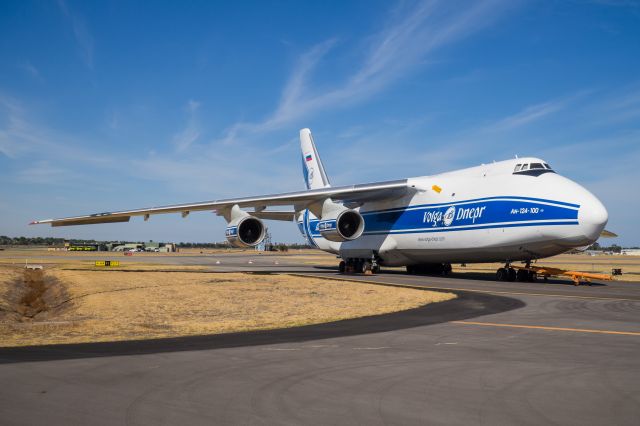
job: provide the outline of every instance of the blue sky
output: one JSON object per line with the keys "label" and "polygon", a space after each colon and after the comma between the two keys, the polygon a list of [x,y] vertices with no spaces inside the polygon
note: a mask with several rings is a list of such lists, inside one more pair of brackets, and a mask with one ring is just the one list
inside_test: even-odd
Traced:
{"label": "blue sky", "polygon": [[[611,242],[640,246],[640,228],[636,225],[640,204],[640,62],[640,1],[452,1],[414,2],[358,1],[190,2],[70,1],[2,1],[0,12],[0,235],[59,236],[73,238],[185,241],[223,241],[225,222],[211,213],[151,217],[149,223],[135,217],[131,223],[62,228],[26,226],[32,219],[303,189],[297,136],[299,128],[311,127],[333,185],[426,175],[520,155],[541,156],[562,174],[581,183],[602,199],[611,214],[608,228],[622,235]],[[270,224],[275,241],[301,241],[293,224]]]}

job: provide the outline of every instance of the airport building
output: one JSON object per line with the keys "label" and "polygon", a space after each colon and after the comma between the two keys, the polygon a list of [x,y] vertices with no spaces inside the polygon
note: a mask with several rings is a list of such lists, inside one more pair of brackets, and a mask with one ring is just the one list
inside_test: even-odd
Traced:
{"label": "airport building", "polygon": [[112,243],[106,244],[107,250],[112,251],[118,252],[135,251],[158,252],[176,252],[177,250],[175,243],[160,243],[151,241],[147,243],[125,243],[127,244]]}

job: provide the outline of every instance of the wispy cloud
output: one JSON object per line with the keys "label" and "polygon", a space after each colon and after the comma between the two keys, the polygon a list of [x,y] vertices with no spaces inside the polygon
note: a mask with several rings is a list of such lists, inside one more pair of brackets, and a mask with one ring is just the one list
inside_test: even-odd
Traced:
{"label": "wispy cloud", "polygon": [[57,159],[63,161],[76,161],[86,164],[104,166],[118,163],[105,154],[98,156],[84,148],[87,144],[74,137],[54,130],[37,122],[32,117],[22,103],[14,99],[0,95],[0,135],[0,153],[12,160],[22,160],[28,156],[45,156],[51,159]]}
{"label": "wispy cloud", "polygon": [[398,80],[401,76],[424,64],[429,54],[439,48],[468,36],[495,21],[507,7],[507,3],[499,0],[489,0],[461,6],[439,1],[422,2],[411,8],[401,8],[394,11],[393,17],[383,30],[367,39],[364,58],[341,83],[322,91],[312,90],[311,77],[316,67],[337,42],[334,38],[315,45],[301,56],[284,89],[279,103],[272,114],[261,122],[239,122],[230,127],[222,141],[233,142],[244,134],[269,131],[323,110],[351,105],[374,95]]}
{"label": "wispy cloud", "polygon": [[14,158],[24,152],[25,148],[15,136],[18,133],[22,123],[21,122],[20,115],[22,111],[21,107],[14,101],[5,97],[0,97],[0,112],[4,117],[5,125],[0,130],[0,153],[9,158]]}
{"label": "wispy cloud", "polygon": [[44,82],[44,80],[41,74],[37,68],[32,64],[30,62],[26,62],[18,65],[18,67],[24,71],[30,76],[40,82]]}
{"label": "wispy cloud", "polygon": [[93,38],[89,30],[83,17],[79,14],[71,9],[65,0],[58,0],[58,5],[64,15],[70,23],[72,28],[73,34],[80,49],[84,63],[89,69],[93,69],[94,61],[94,43]]}
{"label": "wispy cloud", "polygon": [[[298,167],[284,168],[269,168],[264,166],[269,154],[262,153],[258,156],[243,152],[228,153],[224,152],[216,156],[204,155],[174,156],[163,154],[152,154],[145,158],[131,159],[129,173],[135,177],[162,184],[167,191],[173,191],[183,197],[199,197],[203,199],[221,198],[274,192],[274,188],[283,191],[301,189],[303,182]],[[278,153],[271,151],[271,156]],[[237,173],[242,168],[241,176]],[[187,199],[181,201],[196,201]],[[241,163],[236,160],[242,158]],[[176,200],[167,200],[168,203]]]}
{"label": "wispy cloud", "polygon": [[621,124],[625,122],[633,122],[640,119],[640,84],[636,84],[625,88],[624,92],[611,96],[604,97],[597,104],[592,105],[589,112],[595,117],[591,124],[602,125]]}
{"label": "wispy cloud", "polygon": [[[340,154],[334,161],[338,174],[335,180],[344,184],[370,177],[379,178],[382,169],[405,174],[431,174],[505,158],[516,154],[542,156],[563,169],[578,176],[599,165],[604,145],[612,149],[608,157],[616,157],[617,153],[637,152],[633,147],[639,143],[640,129],[629,118],[640,104],[640,97],[634,90],[627,90],[624,94],[590,90],[580,90],[571,94],[527,105],[488,124],[470,125],[459,130],[452,128],[442,131],[430,126],[433,120],[417,118],[394,124],[387,123],[383,126],[368,125],[367,129],[356,128],[356,133],[350,128],[343,132],[349,139],[349,143],[340,148]],[[349,167],[353,158],[358,158],[359,168]],[[622,129],[619,124],[624,117],[630,125]],[[377,152],[372,156],[362,156],[361,152]],[[597,127],[599,136],[595,137],[591,130]],[[401,175],[387,175],[385,179],[397,178]],[[414,142],[417,137],[421,141],[418,148]]]}
{"label": "wispy cloud", "polygon": [[200,106],[199,102],[190,99],[186,107],[188,118],[186,127],[181,131],[173,136],[173,143],[179,153],[188,149],[193,143],[197,141],[201,134],[200,126],[197,119],[197,112]]}
{"label": "wispy cloud", "polygon": [[75,181],[82,181],[83,177],[71,169],[52,164],[48,161],[44,160],[40,160],[22,169],[17,173],[16,178],[18,182],[31,184],[44,185],[59,185]]}
{"label": "wispy cloud", "polygon": [[525,107],[523,110],[515,114],[502,119],[486,127],[484,130],[492,132],[509,131],[532,123],[559,111],[565,108],[567,104],[567,100],[554,100]]}
{"label": "wispy cloud", "polygon": [[495,133],[502,132],[506,133],[537,122],[542,120],[551,118],[567,109],[575,110],[580,108],[584,105],[577,105],[577,100],[586,101],[588,103],[593,103],[593,99],[588,99],[594,92],[594,90],[580,90],[572,94],[552,99],[542,102],[526,106],[516,113],[497,120],[483,127],[480,131],[488,133]]}

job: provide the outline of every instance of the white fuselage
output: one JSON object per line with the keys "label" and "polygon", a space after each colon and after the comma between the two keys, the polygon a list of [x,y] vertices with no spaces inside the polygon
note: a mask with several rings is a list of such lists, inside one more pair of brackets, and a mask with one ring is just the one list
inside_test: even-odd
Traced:
{"label": "white fuselage", "polygon": [[543,258],[565,252],[573,248],[586,246],[597,240],[608,219],[607,211],[596,197],[580,185],[548,169],[514,173],[515,165],[545,163],[538,158],[519,158],[431,176],[411,178],[407,182],[417,190],[412,195],[392,200],[365,203],[357,209],[365,219],[364,234],[355,240],[339,243],[322,238],[317,228],[318,219],[306,210],[298,213],[297,222],[303,235],[311,245],[346,258],[370,258],[375,255],[383,265],[396,266],[430,263],[505,262]]}

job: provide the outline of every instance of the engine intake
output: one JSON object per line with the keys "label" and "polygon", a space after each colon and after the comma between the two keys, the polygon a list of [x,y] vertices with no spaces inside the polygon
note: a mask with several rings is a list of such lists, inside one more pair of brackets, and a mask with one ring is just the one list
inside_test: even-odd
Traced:
{"label": "engine intake", "polygon": [[343,209],[324,215],[318,224],[318,230],[325,239],[336,242],[341,242],[354,240],[361,236],[364,230],[364,220],[361,214],[355,210]]}
{"label": "engine intake", "polygon": [[249,247],[253,247],[261,243],[266,234],[266,228],[261,220],[257,218],[249,216],[243,216],[228,223],[225,233],[227,241],[233,246],[242,248]]}

